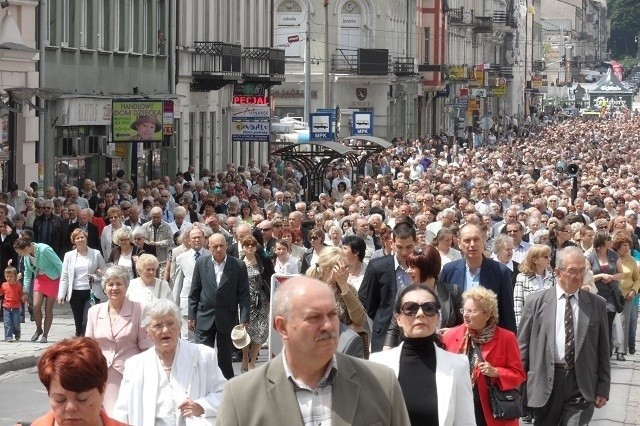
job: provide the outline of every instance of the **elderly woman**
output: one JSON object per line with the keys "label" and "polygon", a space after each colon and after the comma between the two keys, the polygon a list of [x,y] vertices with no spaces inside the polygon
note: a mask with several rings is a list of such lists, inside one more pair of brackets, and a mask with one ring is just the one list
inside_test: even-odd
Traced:
{"label": "elderly woman", "polygon": [[499,420],[493,418],[488,392],[488,381],[492,379],[501,390],[515,389],[523,383],[526,377],[521,360],[517,338],[513,333],[497,326],[498,318],[498,304],[496,294],[483,287],[476,287],[464,292],[462,296],[464,302],[463,313],[464,323],[446,332],[443,337],[445,346],[448,351],[465,355],[468,359],[471,371],[471,379],[474,396],[474,403],[475,419],[478,425],[519,425],[519,419],[507,420]]}
{"label": "elderly woman", "polygon": [[432,242],[432,245],[436,247],[440,256],[441,260],[441,267],[448,263],[462,258],[460,251],[454,248],[453,247],[454,236],[452,231],[448,228],[442,227],[437,233],[435,238]]}
{"label": "elderly woman", "polygon": [[436,337],[440,319],[439,312],[441,306],[436,293],[428,287],[416,285],[410,285],[399,292],[394,308],[394,316],[403,330],[404,342],[397,347],[390,350],[371,354],[371,360],[389,367],[394,371],[399,381],[412,425],[476,425],[475,418],[469,407],[473,405],[473,397],[469,375],[469,367],[465,357],[449,353],[436,346]]}
{"label": "elderly woman", "polygon": [[[439,255],[436,248],[432,246],[426,246],[421,253],[414,253],[409,256],[406,261],[407,265],[407,272],[413,284],[428,288],[436,293],[441,306],[439,314],[440,322],[438,326],[441,334],[450,328],[454,327],[462,323],[462,314],[460,311],[462,307],[461,289],[456,285],[450,285],[437,282],[441,268]],[[390,349],[399,345],[402,332],[396,318],[392,318],[387,333],[384,344],[384,350]]]}
{"label": "elderly woman", "polygon": [[126,296],[130,300],[140,303],[143,309],[148,304],[160,298],[173,300],[172,290],[167,281],[155,277],[158,269],[159,263],[155,256],[148,254],[141,254],[138,258],[136,264],[136,269],[139,277],[132,280],[128,288]]}
{"label": "elderly woman", "polygon": [[545,245],[535,244],[531,246],[519,268],[519,272],[514,289],[514,308],[516,319],[516,324],[519,324],[522,311],[526,299],[531,293],[549,288],[555,284],[555,276],[550,267],[550,262],[551,248]]}
{"label": "elderly woman", "polygon": [[633,300],[640,289],[640,272],[636,261],[631,255],[631,249],[632,239],[630,235],[627,231],[618,231],[613,235],[612,242],[612,248],[619,254],[622,267],[622,271],[623,275],[620,281],[620,285],[621,295],[624,300],[623,309],[621,313],[622,327],[621,345],[618,349],[617,356],[618,360],[625,360],[624,356],[627,352],[629,344],[628,340],[630,319],[633,306]]}
{"label": "elderly woman", "polygon": [[[363,337],[364,327],[367,320],[367,314],[363,306],[358,297],[358,293],[353,285],[348,284],[349,268],[343,260],[343,249],[336,247],[326,247],[319,256],[318,261],[309,268],[305,275],[322,281],[328,283],[334,292],[337,304],[339,318],[341,322],[348,326]],[[368,356],[368,342],[363,340],[365,347],[365,360]]]}
{"label": "elderly woman", "polygon": [[[114,233],[121,228],[125,228],[131,231],[130,228],[122,223],[122,210],[116,206],[108,208],[107,215],[109,221],[109,225],[105,226],[101,235],[101,244],[103,256],[109,260],[111,252],[120,243]],[[130,238],[130,231],[129,236]]]}
{"label": "elderly woman", "polygon": [[129,228],[124,227],[113,233],[114,242],[117,243],[117,247],[114,248],[107,259],[107,263],[110,265],[116,265],[125,268],[129,273],[130,279],[138,277],[136,263],[138,256],[144,253],[138,246],[132,243],[132,234]]}
{"label": "elderly woman", "polygon": [[205,345],[194,344],[180,339],[181,315],[178,307],[171,301],[164,299],[158,299],[145,307],[142,323],[153,343],[154,347],[128,360],[125,366],[124,377],[113,417],[130,425],[184,425],[186,419],[197,416],[198,424],[214,425],[222,396],[222,390],[226,381],[218,366],[216,350]]}
{"label": "elderly woman", "polygon": [[[17,254],[22,257],[24,270],[22,303],[27,304],[29,292],[33,281],[33,309],[36,326],[36,331],[31,338],[32,343],[36,341],[42,336],[41,343],[47,343],[48,334],[53,320],[53,307],[58,294],[62,263],[58,256],[51,247],[43,243],[33,243],[29,237],[23,235],[15,241],[13,247]],[[43,324],[42,306],[45,302],[44,329]]]}
{"label": "elderly woman", "polygon": [[[71,242],[76,248],[66,253],[62,265],[62,271],[58,295],[58,303],[62,304],[68,300],[73,314],[76,332],[76,336],[84,336],[86,325],[85,306],[89,300],[94,284],[99,284],[101,274],[106,268],[106,264],[100,252],[87,246],[88,233],[77,227],[71,234]],[[105,294],[100,290],[97,294]]]}
{"label": "elderly woman", "polygon": [[328,233],[328,237],[328,241],[326,241],[328,245],[339,246],[340,246],[342,237],[343,237],[343,233],[339,226],[333,225],[329,228]]}
{"label": "elderly woman", "polygon": [[66,339],[50,347],[43,353],[38,362],[38,377],[47,390],[52,411],[30,423],[34,426],[52,426],[66,424],[71,417],[76,424],[114,426],[125,426],[125,424],[111,419],[102,408],[108,374],[107,363],[96,341],[89,338],[78,338],[71,340]]}
{"label": "elderly woman", "polygon": [[[623,277],[623,265],[617,252],[611,249],[611,237],[607,231],[597,231],[594,237],[593,248],[593,252],[586,256],[587,267],[594,275],[594,281],[598,291],[598,295],[605,299],[607,306],[607,310],[609,330],[610,352],[613,353],[612,336],[612,330],[617,308],[623,302],[619,300],[620,294],[619,282]],[[617,360],[624,360],[624,356],[618,353]]]}
{"label": "elderly woman", "polygon": [[129,274],[125,269],[119,266],[112,266],[107,268],[102,277],[102,284],[108,301],[89,308],[86,332],[86,336],[94,338],[100,346],[108,364],[108,377],[104,394],[104,406],[108,414],[111,414],[117,398],[124,371],[124,363],[128,359],[153,345],[140,324],[143,309],[139,303],[128,300],[125,295],[129,284]]}
{"label": "elderly woman", "polygon": [[519,264],[512,260],[514,249],[514,244],[511,238],[506,235],[501,234],[496,237],[493,242],[493,254],[492,259],[497,261],[509,269],[512,283],[513,286],[515,284],[518,273]]}
{"label": "elderly woman", "polygon": [[144,230],[139,226],[132,231],[133,244],[142,252],[156,256],[156,247],[149,244],[144,240],[146,235]]}

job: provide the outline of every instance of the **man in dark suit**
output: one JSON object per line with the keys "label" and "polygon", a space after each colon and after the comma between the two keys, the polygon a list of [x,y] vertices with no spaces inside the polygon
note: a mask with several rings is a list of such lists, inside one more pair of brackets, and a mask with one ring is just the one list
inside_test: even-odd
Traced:
{"label": "man in dark suit", "polygon": [[234,377],[232,362],[232,347],[231,332],[234,326],[238,324],[238,308],[240,312],[240,322],[247,328],[249,321],[250,304],[249,283],[246,265],[236,258],[226,255],[227,246],[225,238],[220,234],[213,234],[209,240],[209,248],[213,256],[201,256],[197,259],[193,275],[189,299],[188,324],[189,328],[195,331],[195,341],[211,347],[217,342],[218,362],[220,368],[226,378],[230,379]]}
{"label": "man in dark suit", "polygon": [[373,321],[371,340],[371,352],[382,351],[385,337],[393,314],[393,310],[397,292],[402,288],[412,283],[406,271],[406,259],[413,253],[417,240],[415,228],[407,223],[400,223],[393,228],[393,237],[395,249],[395,254],[390,255],[379,258],[372,259],[367,267],[358,295],[369,316]]}
{"label": "man in dark suit", "polygon": [[[80,228],[84,230],[88,233],[87,243],[88,247],[98,250],[102,253],[101,245],[98,228],[95,224],[89,222],[89,215],[87,209],[79,209],[77,216],[77,221],[69,226],[68,231],[68,235],[67,239],[71,244],[70,237],[71,233],[76,229]],[[67,251],[71,250],[71,245],[70,245]]]}
{"label": "man in dark suit", "polygon": [[70,238],[71,233],[70,228],[74,225],[76,225],[78,221],[77,217],[78,217],[79,208],[77,204],[70,204],[68,207],[68,218],[61,220],[61,234],[62,238],[61,245],[61,250],[63,254],[72,249],[72,244]]}
{"label": "man in dark suit", "polygon": [[609,398],[610,386],[610,360],[607,313],[605,299],[581,289],[585,272],[585,257],[578,247],[567,247],[558,253],[556,268],[557,285],[546,290],[532,293],[526,300],[519,327],[519,343],[524,369],[528,371],[527,386],[528,405],[534,409],[535,425],[575,424],[580,425],[589,424],[595,408],[602,408]]}
{"label": "man in dark suit", "polygon": [[228,255],[239,259],[244,256],[244,250],[242,246],[242,242],[246,238],[252,235],[250,227],[243,223],[236,226],[234,233],[235,240],[232,244],[228,246],[227,251]]}
{"label": "man in dark suit", "polygon": [[486,235],[476,224],[464,224],[459,231],[459,245],[464,258],[446,264],[440,275],[439,281],[451,286],[455,283],[465,290],[478,286],[482,286],[491,290],[497,295],[499,314],[499,326],[517,333],[517,328],[513,304],[513,286],[511,282],[511,273],[506,267],[498,262],[484,257]]}

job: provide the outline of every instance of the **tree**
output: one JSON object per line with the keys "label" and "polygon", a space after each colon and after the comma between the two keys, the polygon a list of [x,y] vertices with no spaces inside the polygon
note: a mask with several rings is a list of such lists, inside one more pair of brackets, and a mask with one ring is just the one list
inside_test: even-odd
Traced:
{"label": "tree", "polygon": [[608,47],[614,58],[626,56],[636,56],[638,46],[634,39],[640,31],[640,3],[636,0],[608,0],[608,11],[611,24],[611,31],[608,43]]}

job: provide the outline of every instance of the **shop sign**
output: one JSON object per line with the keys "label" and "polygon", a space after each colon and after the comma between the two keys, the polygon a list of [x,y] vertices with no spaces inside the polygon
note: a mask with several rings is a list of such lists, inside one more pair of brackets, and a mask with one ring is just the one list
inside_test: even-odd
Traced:
{"label": "shop sign", "polygon": [[234,121],[232,124],[232,141],[245,142],[269,142],[270,127],[270,122],[250,121]]}
{"label": "shop sign", "polygon": [[465,66],[461,66],[455,65],[457,66],[450,66],[448,67],[449,71],[449,80],[452,81],[460,81],[467,80],[468,78],[468,68]]}
{"label": "shop sign", "polygon": [[59,115],[62,118],[58,124],[60,126],[110,126],[112,117],[112,99],[86,98],[66,98],[59,101],[60,108]]}
{"label": "shop sign", "polygon": [[506,95],[506,86],[501,86],[497,87],[494,87],[492,90],[493,95],[496,96],[502,96]]}
{"label": "shop sign", "polygon": [[163,139],[163,127],[164,105],[164,101],[134,101],[112,100],[112,110],[113,114],[112,121],[113,142],[127,142],[138,141],[161,142]]}

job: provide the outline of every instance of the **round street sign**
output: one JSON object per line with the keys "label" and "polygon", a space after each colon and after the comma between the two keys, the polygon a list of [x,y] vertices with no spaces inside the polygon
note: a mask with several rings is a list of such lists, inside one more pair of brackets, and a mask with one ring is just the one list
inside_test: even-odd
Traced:
{"label": "round street sign", "polygon": [[493,119],[487,115],[480,120],[480,128],[483,130],[489,130],[493,125]]}

